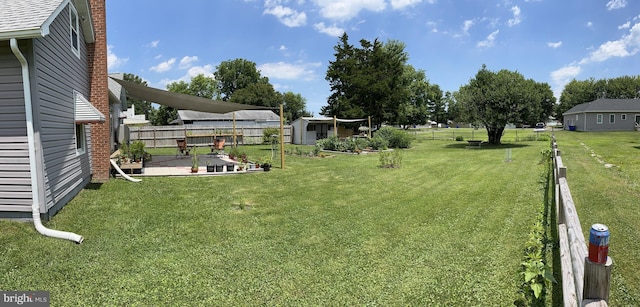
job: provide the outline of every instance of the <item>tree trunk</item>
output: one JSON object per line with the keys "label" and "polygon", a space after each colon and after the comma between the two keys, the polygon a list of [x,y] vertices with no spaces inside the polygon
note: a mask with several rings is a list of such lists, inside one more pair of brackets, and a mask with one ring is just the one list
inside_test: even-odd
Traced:
{"label": "tree trunk", "polygon": [[504,127],[499,128],[493,127],[487,127],[488,138],[489,140],[489,144],[498,145],[502,144],[501,143],[501,137],[503,133],[504,129]]}

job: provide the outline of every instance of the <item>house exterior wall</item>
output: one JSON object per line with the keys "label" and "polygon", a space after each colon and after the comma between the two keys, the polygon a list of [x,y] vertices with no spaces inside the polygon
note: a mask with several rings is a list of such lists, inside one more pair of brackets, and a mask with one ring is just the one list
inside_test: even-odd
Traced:
{"label": "house exterior wall", "polygon": [[[0,211],[17,213],[22,212],[28,214],[31,210],[31,188],[26,121],[21,65],[11,50],[8,41],[0,41]],[[18,46],[23,50],[29,46],[28,41],[20,41]]]}
{"label": "house exterior wall", "polygon": [[[261,122],[256,121],[252,120],[236,120],[235,124],[237,128],[248,127],[260,127],[264,128],[275,127],[280,127],[280,122],[261,121]],[[200,126],[221,127],[229,127],[233,125],[233,121],[209,121],[203,120],[201,121],[194,121],[191,123],[184,123],[188,124]]]}
{"label": "house exterior wall", "polygon": [[[564,129],[569,131],[569,125],[576,125],[576,131],[596,132],[603,131],[635,131],[635,119],[636,113],[630,112],[588,112],[586,113],[581,113],[568,115],[564,117]],[[602,117],[602,123],[598,124],[597,118],[600,113]],[[610,123],[610,115],[614,115],[614,122]],[[622,119],[624,113],[627,119]]]}
{"label": "house exterior wall", "polygon": [[38,175],[44,189],[46,206],[42,212],[48,211],[50,217],[76,195],[91,179],[91,170],[89,154],[92,150],[92,139],[87,126],[85,124],[86,151],[80,154],[76,153],[75,126],[75,107],[74,90],[88,98],[89,94],[89,75],[87,61],[87,49],[83,39],[82,29],[80,29],[79,58],[72,50],[69,32],[69,4],[55,19],[50,26],[50,34],[43,38],[33,39],[32,85],[36,142],[36,148],[40,148],[37,159],[42,160],[43,167]]}

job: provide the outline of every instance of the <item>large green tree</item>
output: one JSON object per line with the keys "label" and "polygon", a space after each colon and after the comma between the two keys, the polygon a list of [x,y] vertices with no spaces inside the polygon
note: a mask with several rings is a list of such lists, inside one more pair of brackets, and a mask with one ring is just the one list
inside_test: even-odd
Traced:
{"label": "large green tree", "polygon": [[[144,114],[146,118],[149,118],[150,114],[152,110],[152,106],[151,102],[142,100],[132,97],[127,93],[127,101],[129,105],[134,107],[135,114]],[[124,73],[123,78],[126,81],[132,82],[144,86],[148,86],[148,83],[138,76],[130,73]]]}
{"label": "large green tree", "polygon": [[311,113],[306,110],[306,99],[300,94],[296,94],[290,91],[281,95],[281,99],[283,104],[284,118],[285,116],[286,121],[291,122],[301,117],[306,116],[311,116]]}
{"label": "large green tree", "polygon": [[376,39],[372,42],[361,39],[359,49],[349,44],[348,36],[345,32],[340,38],[338,43],[334,48],[335,61],[330,61],[325,79],[329,82],[332,93],[328,99],[328,105],[321,108],[321,114],[328,116],[336,116],[346,118],[358,118],[371,116],[374,125],[378,127],[384,122],[398,122],[398,112],[403,110],[404,103],[408,97],[407,85],[404,76],[405,65],[408,57],[404,49],[404,44],[398,41],[390,41],[385,44]]}
{"label": "large green tree", "polygon": [[562,114],[578,104],[594,101],[599,98],[620,99],[636,99],[640,98],[640,76],[622,76],[617,78],[596,80],[595,77],[580,81],[575,79],[568,83],[563,90],[560,97],[560,102],[556,107],[555,112],[558,118],[562,121]]}
{"label": "large green tree", "polygon": [[230,101],[233,95],[237,90],[245,88],[252,84],[259,83],[268,83],[268,79],[262,77],[256,67],[256,63],[243,59],[239,58],[237,59],[224,61],[216,67],[214,74],[221,100]]}
{"label": "large green tree", "polygon": [[499,144],[505,127],[509,123],[517,123],[539,118],[544,118],[550,115],[548,109],[540,106],[554,103],[552,93],[548,84],[540,84],[530,79],[526,79],[519,73],[503,69],[497,72],[489,71],[484,64],[476,75],[469,83],[461,87],[456,97],[457,101],[463,109],[468,121],[472,123],[480,123],[486,128],[489,144]]}

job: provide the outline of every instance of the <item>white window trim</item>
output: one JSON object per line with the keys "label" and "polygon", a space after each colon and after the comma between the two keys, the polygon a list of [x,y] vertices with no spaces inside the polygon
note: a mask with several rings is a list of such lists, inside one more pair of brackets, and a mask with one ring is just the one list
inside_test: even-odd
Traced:
{"label": "white window trim", "polygon": [[603,114],[597,114],[596,117],[597,117],[596,122],[598,124],[603,124]]}
{"label": "white window trim", "polygon": [[609,114],[609,124],[615,124],[615,114]]}
{"label": "white window trim", "polygon": [[[82,155],[86,153],[86,128],[85,124],[77,123],[75,124],[74,125],[74,135],[76,152],[76,156],[78,156]],[[80,137],[79,141],[78,137]]]}
{"label": "white window trim", "polygon": [[[80,59],[80,25],[79,16],[75,8],[71,2],[69,2],[69,25],[70,33],[69,31],[70,39],[71,49],[74,54]],[[77,46],[77,50],[74,46],[74,31],[75,33],[75,43]],[[75,26],[73,23],[73,15],[75,15]]]}
{"label": "white window trim", "polygon": [[74,143],[76,151],[76,156],[79,156],[85,154],[87,150],[86,132],[86,128],[85,124],[81,123],[76,123],[75,121],[76,105],[75,100],[76,102],[76,97],[79,93],[73,90],[74,120]]}

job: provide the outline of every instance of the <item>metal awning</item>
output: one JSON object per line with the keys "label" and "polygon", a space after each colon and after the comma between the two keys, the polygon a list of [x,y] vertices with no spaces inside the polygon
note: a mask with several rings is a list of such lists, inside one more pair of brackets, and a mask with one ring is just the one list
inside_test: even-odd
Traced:
{"label": "metal awning", "polygon": [[81,94],[77,92],[74,92],[75,100],[75,123],[96,123],[105,121],[105,116],[96,108]]}
{"label": "metal awning", "polygon": [[367,119],[344,119],[329,117],[324,117],[320,118],[314,117],[302,117],[303,120],[308,122],[311,123],[332,123],[336,122],[347,123],[353,123],[358,122],[367,121]]}
{"label": "metal awning", "polygon": [[226,102],[190,95],[171,92],[150,87],[143,86],[135,83],[110,77],[115,81],[122,85],[130,96],[143,100],[171,107],[182,110],[189,110],[213,113],[226,113],[241,110],[270,110],[271,108],[266,107]]}

